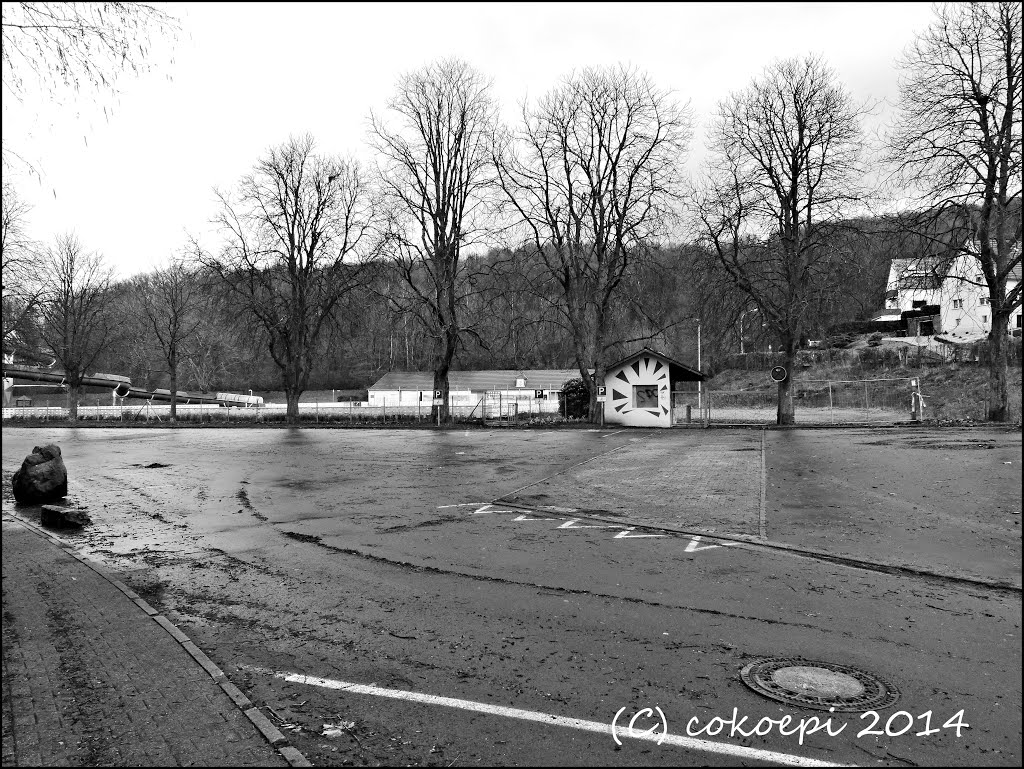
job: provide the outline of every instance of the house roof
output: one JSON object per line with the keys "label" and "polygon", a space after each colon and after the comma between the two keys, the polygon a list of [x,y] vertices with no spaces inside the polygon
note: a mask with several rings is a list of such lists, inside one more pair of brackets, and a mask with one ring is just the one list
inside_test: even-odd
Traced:
{"label": "house roof", "polygon": [[[449,371],[449,386],[451,390],[461,391],[516,390],[516,379],[525,379],[525,389],[541,389],[560,390],[565,382],[580,376],[579,369],[568,370],[509,370]],[[392,390],[410,390],[429,391],[434,389],[433,372],[409,371],[391,371],[369,387],[369,391]]]}
{"label": "house roof", "polygon": [[698,370],[677,361],[657,351],[645,346],[638,351],[608,366],[608,370],[630,363],[635,359],[645,355],[656,357],[669,364],[670,378],[676,381],[705,381],[707,377]]}

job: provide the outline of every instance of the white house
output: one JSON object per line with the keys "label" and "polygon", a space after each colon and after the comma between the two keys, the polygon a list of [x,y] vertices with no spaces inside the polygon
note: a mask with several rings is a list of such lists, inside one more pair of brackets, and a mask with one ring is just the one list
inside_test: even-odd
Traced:
{"label": "white house", "polygon": [[[954,260],[939,256],[896,258],[891,263],[886,294],[886,307],[897,320],[900,313],[934,305],[939,306],[939,323],[932,333],[941,335],[949,341],[972,341],[986,337],[991,326],[991,315],[987,285],[976,257],[964,249]],[[1017,308],[1009,320],[1008,331],[1020,333],[1022,321],[1021,309]],[[1021,271],[1019,263],[1006,283],[1008,292],[1021,281]],[[1021,247],[1019,242],[1015,247],[1018,255]]]}

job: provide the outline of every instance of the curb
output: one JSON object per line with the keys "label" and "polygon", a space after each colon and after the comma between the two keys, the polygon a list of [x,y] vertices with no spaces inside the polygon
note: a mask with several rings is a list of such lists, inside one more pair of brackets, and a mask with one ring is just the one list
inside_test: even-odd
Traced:
{"label": "curb", "polygon": [[225,673],[177,627],[95,560],[84,555],[56,535],[12,512],[4,512],[3,518],[20,524],[40,535],[48,538],[63,551],[82,563],[120,591],[141,609],[182,646],[220,687],[238,709],[245,715],[272,747],[276,749],[291,767],[309,767],[313,766],[297,749],[289,745],[288,740],[280,730],[270,722],[238,688],[229,681]]}

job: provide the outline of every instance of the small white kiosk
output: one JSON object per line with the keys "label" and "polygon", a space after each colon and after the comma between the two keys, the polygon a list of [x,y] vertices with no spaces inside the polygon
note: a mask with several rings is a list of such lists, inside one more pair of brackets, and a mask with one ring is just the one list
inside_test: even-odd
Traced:
{"label": "small white kiosk", "polygon": [[677,383],[690,382],[701,382],[706,379],[701,372],[646,347],[608,367],[604,382],[606,388],[605,423],[644,427],[671,427],[674,421],[672,393],[679,388]]}

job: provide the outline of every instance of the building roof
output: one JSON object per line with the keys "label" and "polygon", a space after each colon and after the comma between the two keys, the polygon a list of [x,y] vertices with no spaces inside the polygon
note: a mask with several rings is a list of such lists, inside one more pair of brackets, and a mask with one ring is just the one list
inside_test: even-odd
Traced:
{"label": "building roof", "polygon": [[[451,390],[462,391],[515,390],[517,379],[525,379],[525,389],[540,389],[561,390],[563,384],[570,379],[579,378],[580,372],[576,369],[568,370],[509,370],[449,371],[449,386]],[[430,391],[434,388],[432,372],[410,371],[390,371],[370,387],[369,391],[394,390]]]}
{"label": "building roof", "polygon": [[675,360],[659,352],[645,346],[640,350],[608,366],[608,370],[627,364],[635,359],[645,355],[657,357],[669,364],[670,376],[673,381],[706,381],[706,376],[700,371]]}

